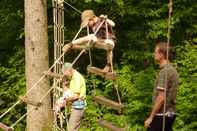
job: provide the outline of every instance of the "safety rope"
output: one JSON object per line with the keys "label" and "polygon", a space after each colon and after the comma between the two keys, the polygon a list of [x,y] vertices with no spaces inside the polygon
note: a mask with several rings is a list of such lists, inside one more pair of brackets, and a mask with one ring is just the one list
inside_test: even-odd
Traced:
{"label": "safety rope", "polygon": [[[95,32],[94,33],[95,36],[96,34],[104,23],[105,23],[106,31],[106,37],[108,41],[108,27],[106,19],[108,18],[105,18],[97,28]],[[116,85],[113,86],[115,87],[117,94],[119,103],[121,104],[121,101],[118,89]],[[90,48],[89,49],[89,53],[90,65],[92,65],[92,58]],[[93,82],[94,91],[94,95],[96,95],[96,93],[95,82]],[[87,26],[87,35],[89,35],[89,26]],[[81,29],[81,27],[79,31],[77,34],[78,35],[80,33]],[[91,41],[89,39],[88,44],[89,45]],[[111,67],[112,68],[113,68],[112,64]],[[76,36],[75,37],[76,39]]]}
{"label": "safety rope", "polygon": [[[74,64],[85,51],[85,50],[84,48],[72,63],[72,66]],[[98,27],[94,33],[95,36],[99,30],[100,29],[102,25],[105,21],[102,21],[100,25]],[[73,39],[72,41],[74,41],[78,36],[82,29],[82,28],[81,26],[79,30]],[[91,39],[90,41],[89,39],[87,44],[90,45]],[[90,59],[91,57],[92,59],[91,54],[88,54],[90,55]],[[90,48],[90,47],[89,46],[89,48]],[[92,61],[92,60],[91,59],[91,61]]]}
{"label": "safety rope", "polygon": [[[88,47],[89,54],[89,56],[90,64],[88,65],[92,66],[92,62],[91,49],[89,45],[88,44],[89,49]],[[89,37],[89,26],[87,26],[87,34]]]}
{"label": "safety rope", "polygon": [[[170,41],[171,27],[171,20],[173,8],[173,0],[169,0],[168,9],[169,7],[168,18],[168,25],[167,40],[167,46],[166,44],[167,48],[166,46],[167,50],[166,55],[167,60],[167,64],[169,64],[169,47]],[[166,117],[165,115],[166,111],[166,104],[167,90],[167,84],[168,76],[167,71],[166,69],[165,76],[165,83],[164,98],[164,102],[163,109],[164,107],[163,114],[163,123],[162,121],[163,126],[162,127],[162,131],[165,131]]]}
{"label": "safety rope", "polygon": [[81,50],[81,52],[79,54],[72,63],[73,66],[79,58],[85,51],[85,49]]}
{"label": "safety rope", "polygon": [[72,41],[74,41],[76,39],[83,28],[81,26],[79,30],[75,36]]}
{"label": "safety rope", "polygon": [[[58,43],[64,43],[63,41],[64,41],[64,35],[62,35],[62,37],[58,34],[61,33],[59,34],[64,34],[64,27],[62,26],[60,26],[56,24],[58,21],[62,21],[61,25],[62,24],[64,23],[63,20],[64,22],[64,17],[63,17],[64,15],[63,10],[60,15],[58,12],[57,13],[57,8],[54,8],[53,14],[54,16],[58,16],[61,15],[63,18],[63,19],[57,19],[57,17],[54,17],[54,22],[56,26],[54,26],[54,43],[60,44]],[[51,71],[51,69],[55,66],[57,65],[55,64],[61,64],[63,63],[58,61],[62,60],[60,59],[65,60],[61,58],[64,57],[64,51],[63,53],[59,53],[60,52],[62,48],[61,47],[59,48],[55,48],[54,51],[55,52],[57,51],[58,53],[54,53],[55,61],[53,65],[47,70],[47,72]],[[27,91],[26,95],[27,95],[44,79],[46,75],[44,75],[46,74],[42,75],[40,79]],[[18,101],[5,111],[0,117],[0,119],[2,118],[8,113],[17,105],[22,101],[20,100],[18,100]],[[21,117],[11,126],[12,128],[19,122],[27,115],[33,111],[33,109],[37,109],[37,106],[36,108],[32,108],[29,112],[25,114]],[[64,1],[66,4],[70,6],[74,9],[79,13],[80,13],[82,12],[78,10],[66,2]],[[60,69],[58,68],[53,69],[58,72],[60,72]],[[53,87],[45,94],[47,94],[55,87]],[[42,101],[42,99],[43,99],[48,95],[46,95],[42,97],[40,101]],[[59,32],[58,28],[60,28],[60,31],[63,31],[61,32]],[[72,40],[76,39],[76,38],[78,34],[77,34],[75,38]],[[61,42],[59,42],[59,40],[63,40]],[[55,5],[57,6],[57,2]],[[63,46],[63,44],[60,45]]]}
{"label": "safety rope", "polygon": [[114,88],[115,88],[117,93],[118,99],[119,104],[121,104],[121,100],[119,92],[117,82],[116,84],[113,80]]}
{"label": "safety rope", "polygon": [[3,117],[11,110],[22,101],[18,100],[15,104],[5,111],[0,117],[0,119]]}
{"label": "safety rope", "polygon": [[[107,22],[107,17],[105,19],[106,19],[106,21],[105,21],[105,27],[106,27],[106,39],[108,40],[109,39],[108,22]],[[111,62],[110,67],[113,74],[113,64]],[[112,61],[111,61],[112,62]]]}
{"label": "safety rope", "polygon": [[72,8],[77,12],[81,14],[82,12],[73,6],[68,3],[69,2],[64,1],[64,3],[65,3]]}
{"label": "safety rope", "polygon": [[[11,125],[12,128],[18,123],[26,116],[32,112],[34,110],[32,109],[37,109],[38,107],[34,108],[33,108],[28,112],[19,118],[15,123]],[[48,90],[40,100],[39,102],[42,103],[43,99],[51,92],[51,90],[55,88],[55,86],[52,87],[52,88]],[[84,51],[83,49],[80,54],[78,56],[73,63],[73,65],[76,61],[81,55]],[[63,53],[60,57],[60,58],[56,59],[59,61],[59,60],[63,54],[64,56],[64,53]],[[13,105],[16,106],[16,105],[17,104]],[[49,69],[48,71],[50,71]],[[9,110],[11,110],[10,108]],[[53,66],[52,65],[52,67],[53,67]],[[50,69],[51,69],[51,68],[50,67]],[[13,107],[12,106],[12,108],[13,108]],[[3,114],[3,116],[4,116],[4,115]]]}
{"label": "safety rope", "polygon": [[[88,46],[89,50],[89,55],[90,61],[90,65],[92,65],[92,58],[90,48],[89,44],[90,45],[91,40],[89,40],[87,44],[89,47]],[[92,34],[96,35],[99,30],[104,23],[105,21],[104,19],[97,28],[95,32]],[[89,26],[87,26],[87,33],[89,36]]]}
{"label": "safety rope", "polygon": [[[96,30],[94,34],[96,34],[103,24],[105,23],[106,31],[106,35],[107,41],[109,37],[108,34],[108,25],[106,24],[108,24],[106,19],[108,18],[105,18],[101,23]],[[116,91],[118,97],[118,101],[120,105],[121,103],[121,101],[119,92],[118,87],[115,83],[115,81],[113,81],[113,85]],[[94,90],[95,91],[93,92],[95,97],[96,93],[96,89],[95,80],[93,83]],[[92,65],[92,59],[90,58],[92,58],[90,49],[89,51],[90,65]],[[89,26],[87,26],[87,32],[89,36]],[[112,70],[113,73],[113,65],[110,65]]]}
{"label": "safety rope", "polygon": [[95,36],[99,30],[104,23],[105,21],[104,19],[97,28],[95,32],[94,33]]}
{"label": "safety rope", "polygon": [[[59,73],[62,70],[60,69],[63,62],[60,62],[60,60],[64,60],[64,57],[63,59],[65,52],[61,53],[61,51],[64,41],[64,35],[61,34],[64,34],[64,30],[63,21],[65,19],[61,19],[64,16],[63,10],[61,13],[58,13],[57,8],[58,4],[56,3],[55,2],[56,8],[54,8],[53,15],[55,16],[54,19],[54,43],[55,43],[59,46],[60,44],[60,47],[54,48],[54,55],[55,61],[53,65],[47,70],[47,72],[52,71],[50,70],[54,67],[55,68],[54,71]],[[33,108],[26,113],[18,119],[15,123],[11,125],[12,128],[18,123],[26,116],[34,110],[38,108],[38,107],[34,108]],[[46,75],[42,75],[40,79],[27,91],[26,95],[28,95],[36,86],[37,88],[38,83],[39,83],[44,79]],[[3,113],[0,117],[0,120],[3,117],[11,110],[22,101],[20,100],[18,100],[14,105],[7,109],[7,111]],[[55,86],[52,87],[52,88],[48,90],[46,94],[40,99],[40,103],[47,95],[47,94],[51,92],[51,90],[55,88]],[[79,13],[81,13],[81,11],[80,11],[65,1],[63,2],[65,3],[71,7],[76,11]],[[78,56],[73,62],[72,64],[74,64],[82,54],[83,52],[84,54],[85,50],[82,50]],[[96,34],[104,22],[104,20],[99,26],[95,32],[94,31],[94,35]],[[81,27],[80,29],[76,35],[73,39],[72,41],[75,40],[82,29]],[[58,25],[57,22],[60,22],[58,21],[62,22],[61,25]],[[60,8],[58,9],[62,9],[64,8]],[[89,40],[88,44],[90,42]],[[58,64],[58,66],[55,65]],[[58,17],[59,16],[60,16],[62,17]],[[57,18],[61,18],[59,19]],[[60,27],[60,31],[59,29]]]}
{"label": "safety rope", "polygon": [[[106,38],[108,41],[109,35],[108,32],[109,34],[108,29],[108,25],[107,20],[105,20],[106,33]],[[108,18],[104,18],[106,19]]]}
{"label": "safety rope", "polygon": [[[59,29],[58,27],[64,27],[64,15],[56,15],[60,13],[59,12],[63,14],[64,12],[63,8],[58,8],[57,6],[58,6],[57,2],[54,1],[54,3],[56,3],[56,8],[54,8],[54,39],[54,59],[55,59],[61,54],[62,50],[61,50],[63,46],[64,46],[64,30]],[[54,106],[57,97],[60,96],[60,93],[57,92],[60,91],[55,89],[54,94],[53,100],[53,104]],[[64,62],[64,57],[63,59],[60,64],[62,64],[55,68],[55,73],[60,73],[61,71],[62,65]],[[78,56],[75,59],[72,63],[73,66],[75,63],[79,58],[85,51],[86,50],[82,50]],[[81,11],[80,11],[68,3],[69,2],[63,1],[65,3],[71,7],[72,8],[79,13],[81,13]],[[57,81],[55,78],[54,81],[54,86],[59,87],[60,87],[60,81]],[[63,121],[63,115],[59,115],[60,121],[61,121],[60,123],[61,129],[63,125],[61,124],[63,124],[62,119]],[[74,41],[77,37],[81,31],[82,29],[82,27],[81,27],[75,36],[72,41]],[[57,121],[56,114],[54,117],[56,118],[54,124],[58,127],[57,123],[56,119]],[[67,125],[68,125],[68,121],[66,116]],[[59,46],[60,45],[62,46],[60,49]],[[63,6],[63,5],[64,4],[60,5]],[[63,39],[61,39],[62,37]]]}
{"label": "safety rope", "polygon": [[33,110],[37,109],[35,108],[30,109],[32,110],[28,110],[30,111],[26,113],[18,119],[15,123],[11,125],[11,127],[13,130],[15,125],[16,127],[16,123],[17,124],[23,119],[30,113],[34,111]]}
{"label": "safety rope", "polygon": [[[38,84],[43,80],[46,75],[44,75],[46,74],[42,75],[40,79],[27,91],[26,95],[27,95],[36,87],[37,87]],[[11,110],[17,105],[21,102],[21,100],[17,100],[19,101],[15,102],[15,104],[6,110],[0,117],[0,119],[3,117]],[[53,68],[56,63],[60,60],[63,55],[64,57],[64,53],[61,54],[61,55],[54,63],[47,71],[48,72]]]}
{"label": "safety rope", "polygon": [[[17,120],[14,124],[11,125],[11,128],[15,128],[13,127],[20,122],[23,118],[32,112],[33,112],[33,110],[40,108],[38,107],[34,107],[31,109]],[[44,99],[51,91],[54,87],[53,87],[49,89],[43,96],[39,101],[41,104]]]}

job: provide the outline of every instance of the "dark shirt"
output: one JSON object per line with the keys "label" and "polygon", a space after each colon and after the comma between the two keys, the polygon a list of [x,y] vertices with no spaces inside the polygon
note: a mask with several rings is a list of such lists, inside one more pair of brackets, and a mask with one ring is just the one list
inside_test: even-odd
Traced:
{"label": "dark shirt", "polygon": [[[104,23],[102,22],[106,20],[103,18],[98,17],[98,19],[96,23],[95,22],[92,28],[91,28],[94,33],[97,31],[96,36],[97,38],[102,39],[107,39],[107,35],[109,40],[110,39],[111,39],[115,41],[116,38],[113,31],[112,26],[107,23],[107,27],[108,31],[107,33],[105,21]],[[99,27],[100,25],[100,29]]]}
{"label": "dark shirt", "polygon": [[[178,85],[178,74],[176,70],[171,64],[168,64],[163,66],[158,74],[155,85],[153,99],[153,103],[154,103],[159,91],[165,91],[166,88],[166,112],[175,112],[176,97]],[[158,113],[163,113],[163,104]],[[167,79],[167,83],[166,81]]]}

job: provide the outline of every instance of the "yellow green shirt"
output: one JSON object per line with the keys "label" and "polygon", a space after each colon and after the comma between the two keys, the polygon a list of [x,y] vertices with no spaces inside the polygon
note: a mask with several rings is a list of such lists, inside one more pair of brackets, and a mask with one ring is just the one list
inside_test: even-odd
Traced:
{"label": "yellow green shirt", "polygon": [[86,86],[84,77],[78,72],[75,70],[71,79],[70,84],[70,90],[74,93],[78,93],[81,95],[79,96],[85,98],[86,96]]}

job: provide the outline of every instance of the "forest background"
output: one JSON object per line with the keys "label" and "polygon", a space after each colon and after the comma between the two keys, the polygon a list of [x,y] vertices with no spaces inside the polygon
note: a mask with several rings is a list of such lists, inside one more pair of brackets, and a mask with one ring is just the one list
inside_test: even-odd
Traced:
{"label": "forest background", "polygon": [[[82,11],[86,9],[93,9],[97,15],[105,14],[116,23],[114,30],[117,37],[117,43],[114,50],[114,66],[115,70],[118,74],[118,87],[122,102],[127,107],[121,115],[111,109],[95,104],[92,100],[92,94],[93,90],[92,81],[96,82],[96,90],[97,94],[102,95],[113,100],[117,100],[117,95],[112,82],[104,80],[99,77],[93,77],[87,74],[86,68],[89,63],[88,55],[82,56],[75,66],[86,78],[87,82],[87,107],[85,116],[82,123],[82,129],[91,130],[104,130],[96,124],[97,119],[101,117],[121,127],[128,125],[130,131],[144,130],[143,124],[150,111],[152,95],[156,73],[159,68],[154,62],[153,55],[154,43],[158,40],[167,40],[168,1],[162,0],[86,0],[82,1],[76,0],[66,0],[72,5]],[[171,28],[171,44],[174,48],[175,52],[175,58],[172,63],[177,67],[180,77],[179,87],[177,97],[177,117],[174,126],[174,131],[193,131],[197,130],[197,44],[197,0],[174,0],[173,7],[173,12]],[[1,0],[0,3],[0,88],[0,114],[6,111],[9,107],[15,103],[19,96],[25,94],[26,89],[25,78],[25,52],[24,39],[25,35],[24,30],[24,1],[20,0]],[[75,11],[65,4],[65,41],[70,42],[79,29],[80,21],[80,14]],[[51,0],[48,0],[48,25],[49,43],[50,63],[52,66],[53,58],[53,17]],[[26,108],[24,104],[20,104],[0,121],[10,125],[21,117],[20,116],[26,112]],[[104,66],[105,51],[92,49],[93,65]],[[66,61],[72,61],[79,52],[75,51],[65,56]],[[25,129],[25,120],[24,120],[16,126],[16,130],[21,131]]]}

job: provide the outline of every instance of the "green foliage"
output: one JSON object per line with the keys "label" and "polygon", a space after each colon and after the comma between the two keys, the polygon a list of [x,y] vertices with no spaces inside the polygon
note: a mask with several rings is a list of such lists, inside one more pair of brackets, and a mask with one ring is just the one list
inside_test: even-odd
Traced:
{"label": "green foliage", "polygon": [[[154,47],[154,41],[158,39],[162,40],[166,40],[167,36],[167,30],[168,10],[167,1],[137,0],[87,0],[83,1],[73,0],[66,0],[73,6],[82,11],[86,9],[93,9],[96,15],[105,14],[116,23],[115,29],[115,33],[117,37],[117,42],[114,51],[114,60],[115,70],[118,74],[118,78],[116,82],[106,81],[104,79],[86,74],[86,68],[89,63],[88,55],[84,55],[77,64],[78,70],[85,74],[87,86],[87,101],[88,105],[82,123],[82,130],[97,131],[103,131],[107,130],[98,126],[97,121],[102,118],[113,123],[119,127],[124,127],[127,125],[129,131],[145,130],[143,124],[150,111],[152,93],[156,71],[156,67],[154,63],[152,54]],[[176,49],[176,60],[172,62],[177,66],[180,77],[180,85],[178,90],[177,105],[177,116],[174,128],[175,131],[195,131],[197,128],[197,108],[197,95],[196,91],[197,83],[197,51],[196,47],[197,39],[197,28],[196,17],[197,3],[193,0],[173,0],[173,14],[171,24],[171,43]],[[0,56],[0,74],[0,114],[6,111],[9,107],[15,103],[19,96],[25,93],[24,44],[24,31],[23,27],[24,23],[23,1],[13,0],[0,0]],[[65,4],[65,41],[70,42],[77,32],[80,26],[80,15],[70,7]],[[121,116],[118,112],[92,101],[93,94],[102,95],[113,100],[118,101],[118,97],[114,86],[117,86],[122,102],[126,107]],[[13,124],[21,115],[25,113],[25,106],[20,104],[1,120],[9,125]],[[53,21],[51,0],[48,1],[49,41],[50,46],[51,64],[53,60]],[[102,68],[105,64],[105,51],[93,49],[92,52],[93,64]],[[66,61],[71,61],[78,53],[77,51],[66,55]],[[16,130],[20,131],[25,129],[25,120],[17,125]],[[85,35],[85,30],[81,35]]]}
{"label": "green foliage", "polygon": [[[0,102],[0,115],[4,112],[15,103],[19,96],[25,93],[25,83],[24,52],[23,35],[21,34],[24,34],[23,29],[23,1],[11,0],[1,0],[0,3],[0,57],[0,75]],[[0,120],[2,122],[9,125],[13,124],[16,120],[20,118],[25,111],[25,105],[21,104],[20,104],[15,108],[4,117]],[[24,120],[16,126],[16,130],[20,131],[18,130],[24,129],[25,125],[25,120]]]}
{"label": "green foliage", "polygon": [[185,46],[177,47],[177,51],[178,53],[176,62],[179,70],[180,78],[180,86],[178,92],[177,105],[178,119],[176,125],[178,129],[187,130],[193,130],[197,129],[196,121],[197,115],[196,117],[197,112],[196,107],[197,107],[197,103],[196,98],[197,100],[197,88],[196,90],[197,84],[197,78],[196,74],[197,70],[197,49],[195,46],[188,42],[187,41]]}
{"label": "green foliage", "polygon": [[[128,126],[135,125],[137,122],[142,128],[143,124],[143,121],[146,116],[151,103],[151,97],[153,86],[154,73],[153,69],[149,68],[143,71],[137,73],[128,68],[130,67],[128,66],[126,66],[119,71],[121,71],[121,75],[120,76],[118,79],[120,87],[119,89],[121,93],[122,96],[121,97],[126,105],[127,105],[126,111],[128,122],[130,125]],[[141,118],[143,119],[138,119]]]}
{"label": "green foliage", "polygon": [[[24,63],[24,49],[20,48],[21,49],[15,49],[16,54],[15,52],[14,56],[10,57],[7,61],[6,65],[0,64],[0,75],[1,73],[0,80],[1,83],[0,88],[0,94],[2,103],[0,104],[1,110],[0,109],[1,114],[4,112],[14,104],[16,104],[15,103],[19,96],[25,94],[25,75],[24,70],[25,72],[24,66],[22,66]],[[13,124],[14,122],[22,116],[25,110],[25,106],[24,104],[20,104],[10,112],[4,117],[3,116],[2,122],[4,122],[8,124],[9,125]],[[24,121],[21,123],[16,126],[16,129],[24,129]]]}

